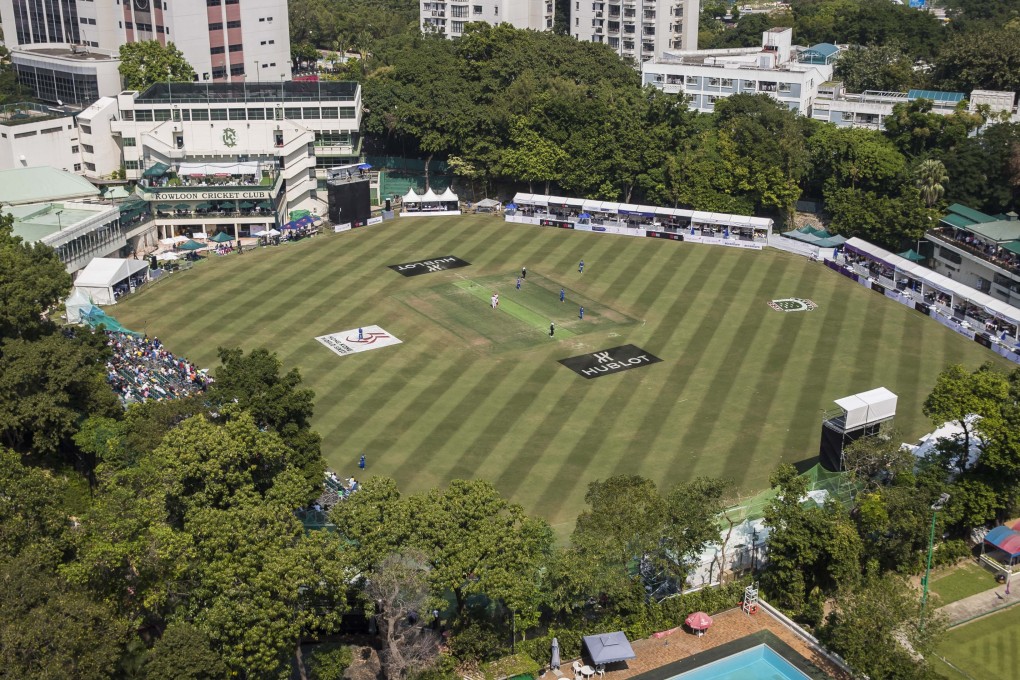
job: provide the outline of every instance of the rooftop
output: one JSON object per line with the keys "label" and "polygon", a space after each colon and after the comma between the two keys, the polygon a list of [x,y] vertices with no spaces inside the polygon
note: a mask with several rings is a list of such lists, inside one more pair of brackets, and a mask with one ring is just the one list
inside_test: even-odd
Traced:
{"label": "rooftop", "polygon": [[216,103],[262,101],[270,102],[289,101],[345,101],[354,102],[359,92],[359,84],[355,82],[318,81],[312,82],[281,81],[257,83],[246,82],[236,83],[209,83],[179,82],[154,84],[136,97],[135,102],[139,104],[202,103]]}
{"label": "rooftop", "polygon": [[910,89],[907,95],[908,99],[912,100],[921,99],[927,99],[937,103],[946,103],[955,104],[965,99],[965,94],[957,92],[946,92],[926,90]]}
{"label": "rooftop", "polygon": [[78,61],[105,61],[110,60],[119,61],[119,56],[111,52],[79,46],[57,46],[49,45],[45,47],[27,46],[15,46],[11,48],[13,56],[25,55],[29,56],[36,55],[50,57],[56,57]]}
{"label": "rooftop", "polygon": [[100,193],[96,187],[80,176],[48,166],[18,168],[0,171],[0,204],[5,204],[5,211],[10,206],[96,196]]}
{"label": "rooftop", "polygon": [[67,106],[59,107],[27,102],[20,102],[3,105],[0,109],[0,125],[11,126],[34,122],[40,122],[50,119],[60,118],[74,115],[81,107],[71,107]]}
{"label": "rooftop", "polygon": [[13,235],[22,237],[26,242],[32,243],[39,241],[59,231],[69,229],[75,225],[96,216],[96,211],[69,207],[62,203],[38,203],[29,205],[5,206],[4,210],[11,213],[14,217]]}

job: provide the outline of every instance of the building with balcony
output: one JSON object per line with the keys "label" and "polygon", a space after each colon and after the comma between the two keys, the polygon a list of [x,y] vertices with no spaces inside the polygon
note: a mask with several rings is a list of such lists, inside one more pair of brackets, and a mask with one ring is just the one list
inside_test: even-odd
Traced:
{"label": "building with balcony", "polygon": [[93,0],[0,0],[0,21],[5,29],[5,40],[19,81],[42,101],[87,105],[101,96],[112,96],[121,90],[118,53],[122,44],[150,40],[175,44],[195,70],[199,82],[278,81],[281,74],[290,79],[290,48],[287,0],[195,0],[100,2]]}
{"label": "building with balcony", "polygon": [[953,113],[965,98],[964,93],[921,90],[912,90],[905,92],[866,91],[859,94],[846,92],[842,82],[830,81],[821,84],[810,115],[813,119],[832,123],[840,127],[855,127],[883,131],[886,118],[892,115],[894,106],[901,103],[906,103],[920,99],[926,99],[931,102],[933,112],[945,115]]}
{"label": "building with balcony", "polygon": [[43,243],[53,248],[71,274],[83,269],[94,257],[123,256],[133,253],[146,245],[155,245],[153,224],[141,214],[140,201],[129,201],[120,204],[102,199],[97,188],[81,177],[52,167],[40,166],[0,171],[0,203],[4,204],[3,210],[14,217],[13,234],[30,243]]}
{"label": "building with balcony", "polygon": [[568,33],[579,40],[605,44],[622,56],[630,58],[637,65],[659,57],[670,50],[695,50],[697,46],[700,0],[573,0]]}
{"label": "building with balcony", "polygon": [[643,82],[670,93],[687,95],[691,108],[703,112],[712,112],[717,100],[739,93],[767,94],[801,115],[810,115],[821,84],[831,79],[838,50],[834,45],[822,44],[807,48],[792,46],[792,30],[788,28],[775,28],[763,33],[762,46],[758,48],[688,51],[666,51],[662,56],[646,62],[641,66]]}
{"label": "building with balcony", "polygon": [[928,231],[926,238],[934,244],[932,264],[935,271],[1016,307],[1020,307],[1020,220],[1015,213],[997,216],[991,216],[959,204],[953,204],[939,222],[938,227]]}
{"label": "building with balcony", "polygon": [[328,168],[360,161],[361,89],[356,82],[281,82],[273,83],[160,83],[141,93],[130,91],[100,100],[79,116],[79,136],[85,175],[99,177],[108,167],[122,167],[127,180],[137,182],[136,195],[147,204],[159,238],[202,232],[223,231],[235,237],[249,236],[287,221],[290,211],[303,210],[326,214],[325,180]]}
{"label": "building with balcony", "polygon": [[508,23],[519,29],[527,29],[539,31],[552,30],[555,17],[555,0],[420,0],[420,27],[423,33],[439,33],[451,39],[463,35],[466,24],[470,22],[484,22],[494,25]]}

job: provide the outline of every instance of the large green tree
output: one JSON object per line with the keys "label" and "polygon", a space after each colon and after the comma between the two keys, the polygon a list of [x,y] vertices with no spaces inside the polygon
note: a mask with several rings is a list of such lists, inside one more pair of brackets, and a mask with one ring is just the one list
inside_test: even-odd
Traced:
{"label": "large green tree", "polygon": [[49,310],[70,290],[71,279],[53,249],[43,244],[28,244],[20,237],[13,235],[13,216],[6,213],[0,213],[0,340],[8,338],[34,339],[51,332],[55,326],[42,315]]}
{"label": "large green tree", "polygon": [[196,74],[193,68],[186,60],[183,54],[174,43],[167,43],[165,46],[154,40],[127,43],[121,46],[119,53],[120,63],[119,72],[126,88],[132,90],[143,91],[153,84],[163,82],[190,82],[196,79]]}
{"label": "large green tree", "polygon": [[952,36],[940,51],[934,65],[934,79],[947,89],[954,89],[968,93],[976,89],[1016,92],[1020,87],[1020,41],[1015,40],[1020,27],[1020,19],[1015,19],[1005,25],[983,27],[979,30],[963,32]]}
{"label": "large green tree", "polygon": [[888,43],[868,46],[854,45],[839,54],[835,69],[835,76],[842,81],[849,92],[859,93],[868,90],[875,90],[887,92],[902,92],[910,88],[916,78],[913,68],[913,62],[897,43]]}
{"label": "large green tree", "polygon": [[961,472],[967,469],[974,426],[973,415],[991,419],[998,415],[999,404],[1009,397],[1009,383],[1005,375],[998,371],[989,362],[970,372],[959,364],[949,366],[940,373],[931,392],[924,402],[923,411],[936,427],[950,421],[962,429],[963,437],[955,451],[955,455],[951,463]]}

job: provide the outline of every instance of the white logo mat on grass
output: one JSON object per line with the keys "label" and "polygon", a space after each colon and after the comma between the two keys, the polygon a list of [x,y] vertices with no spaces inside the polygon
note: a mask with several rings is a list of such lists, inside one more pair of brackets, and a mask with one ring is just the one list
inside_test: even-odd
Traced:
{"label": "white logo mat on grass", "polygon": [[402,344],[400,340],[376,325],[371,325],[346,331],[316,337],[317,340],[337,354],[343,356],[397,344]]}

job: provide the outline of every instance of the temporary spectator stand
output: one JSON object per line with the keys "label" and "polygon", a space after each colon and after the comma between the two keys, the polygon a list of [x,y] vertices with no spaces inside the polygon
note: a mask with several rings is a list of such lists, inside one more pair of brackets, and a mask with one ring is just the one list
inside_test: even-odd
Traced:
{"label": "temporary spectator stand", "polygon": [[898,399],[896,394],[883,387],[835,400],[839,409],[834,412],[827,413],[823,418],[819,456],[822,467],[830,471],[845,471],[844,448],[861,437],[877,435],[882,424],[890,421],[894,418]]}

